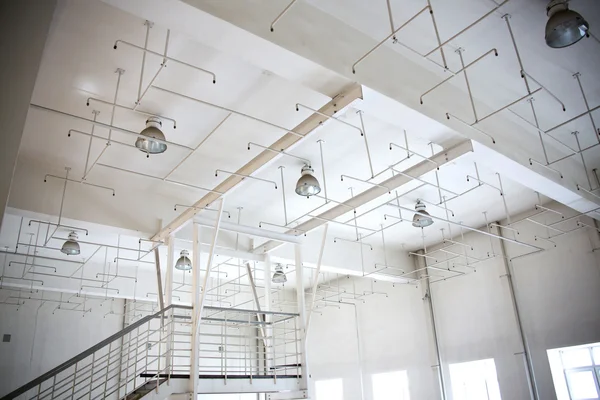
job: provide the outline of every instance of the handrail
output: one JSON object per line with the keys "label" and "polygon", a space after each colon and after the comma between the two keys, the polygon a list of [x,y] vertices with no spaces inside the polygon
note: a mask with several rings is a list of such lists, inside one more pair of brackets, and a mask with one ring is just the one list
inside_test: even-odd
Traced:
{"label": "handrail", "polygon": [[79,354],[61,364],[26,384],[2,397],[0,400],[9,400],[15,398],[20,395],[25,393],[29,390],[34,388],[47,380],[91,355],[107,345],[131,332],[137,328],[154,319],[159,317],[171,308],[175,308],[191,310],[191,306],[171,305],[153,314],[147,316],[132,324]]}

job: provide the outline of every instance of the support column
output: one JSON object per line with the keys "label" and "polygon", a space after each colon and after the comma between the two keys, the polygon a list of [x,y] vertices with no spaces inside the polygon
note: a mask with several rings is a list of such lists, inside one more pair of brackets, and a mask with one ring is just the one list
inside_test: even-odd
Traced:
{"label": "support column", "polygon": [[[200,233],[198,224],[194,221],[193,248],[193,278],[192,299],[193,303],[192,328],[192,336],[191,367],[190,369],[191,373],[190,382],[192,397],[195,399],[198,388],[199,378],[199,335],[201,316],[205,300],[206,294],[209,290],[210,276],[212,262],[214,255],[222,218],[224,202],[223,197],[220,200],[212,238],[210,250],[207,261],[207,265],[202,285],[200,285]],[[199,289],[202,288],[201,295]]]}
{"label": "support column", "polygon": [[199,379],[199,361],[198,357],[199,351],[199,345],[196,315],[198,315],[197,311],[199,307],[200,293],[200,235],[199,231],[200,227],[197,223],[193,223],[192,257],[192,296],[191,300],[193,308],[192,313],[192,323],[191,350],[189,391],[193,394],[191,398],[195,400]]}
{"label": "support column", "polygon": [[3,55],[2,68],[0,68],[0,105],[0,126],[2,126],[2,146],[0,146],[0,227],[8,202],[11,185],[16,165],[19,148],[32,95],[48,34],[57,2],[57,0],[21,0],[17,1],[0,1],[0,45]]}
{"label": "support column", "polygon": [[[271,256],[267,253],[265,257],[264,276],[264,308],[266,312],[271,311],[271,299],[272,267]],[[271,355],[271,350],[273,331],[271,326],[267,324],[266,331],[266,345],[263,356],[264,358],[264,373],[268,375],[271,365],[269,362]],[[265,315],[266,322],[269,323],[273,320],[270,315]]]}
{"label": "support column", "polygon": [[[167,269],[165,287],[165,307],[172,305],[173,288],[173,284],[174,252],[174,237],[172,233],[167,239]],[[174,347],[173,343],[174,337],[172,334],[166,344],[167,350],[166,355],[167,353],[166,361],[167,371],[171,370],[172,351]],[[174,325],[173,310],[170,313],[171,318],[170,323],[170,332],[173,332]]]}
{"label": "support column", "polygon": [[297,244],[295,246],[295,268],[296,282],[297,302],[299,318],[298,322],[299,336],[298,334],[301,368],[302,374],[300,384],[300,389],[308,391],[308,398],[311,398],[308,382],[309,372],[307,359],[306,338],[306,325],[307,319],[305,302],[304,281],[304,272],[302,262],[302,250],[301,245]]}

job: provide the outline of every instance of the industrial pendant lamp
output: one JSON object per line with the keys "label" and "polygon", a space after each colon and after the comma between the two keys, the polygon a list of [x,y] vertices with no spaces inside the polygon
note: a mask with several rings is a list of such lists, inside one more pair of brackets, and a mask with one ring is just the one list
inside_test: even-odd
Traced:
{"label": "industrial pendant lamp", "polygon": [[159,154],[165,152],[167,148],[166,144],[152,139],[157,139],[165,142],[165,136],[161,130],[162,124],[161,120],[156,117],[150,117],[146,122],[146,128],[139,133],[145,137],[140,137],[136,140],[135,145],[139,150],[148,154]]}
{"label": "industrial pendant lamp", "polygon": [[545,39],[548,46],[552,48],[563,48],[574,44],[586,36],[589,29],[589,23],[578,13],[568,9],[568,0],[551,0],[546,9],[549,18],[546,25],[545,34]]}
{"label": "industrial pendant lamp", "polygon": [[78,242],[77,243],[78,236],[76,232],[72,231],[73,232],[70,232],[68,236],[68,240],[64,243],[61,249],[61,252],[67,255],[79,255],[80,253],[80,246]]}
{"label": "industrial pendant lamp", "polygon": [[272,282],[275,283],[283,283],[287,282],[287,277],[283,271],[283,267],[281,264],[277,264],[275,268],[275,271],[272,278]]}
{"label": "industrial pendant lamp", "polygon": [[318,181],[314,175],[314,170],[310,166],[305,164],[301,170],[301,176],[298,181],[296,187],[295,192],[299,195],[309,197],[316,194],[320,193],[321,189],[320,185]]}
{"label": "industrial pendant lamp", "polygon": [[182,250],[180,253],[180,257],[177,261],[174,267],[178,270],[186,271],[192,269],[192,264],[190,259],[189,258],[189,254],[188,250]]}
{"label": "industrial pendant lamp", "polygon": [[418,212],[414,214],[412,225],[415,227],[422,228],[427,227],[433,224],[433,219],[429,215],[429,214],[426,210],[426,205],[418,199],[414,210]]}

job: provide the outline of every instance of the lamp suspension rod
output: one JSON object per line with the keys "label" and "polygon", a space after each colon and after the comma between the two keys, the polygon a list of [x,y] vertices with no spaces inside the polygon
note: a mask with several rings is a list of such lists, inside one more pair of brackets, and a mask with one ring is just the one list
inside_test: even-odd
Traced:
{"label": "lamp suspension rod", "polygon": [[[581,93],[582,97],[584,101],[586,108],[586,109],[589,113],[590,110],[589,104],[584,90],[580,79],[581,74],[578,72],[573,75],[573,77],[577,80]],[[600,143],[600,131],[596,126],[592,113],[588,114],[596,135],[598,143]]]}
{"label": "lamp suspension rod", "polygon": [[363,118],[363,111],[359,110],[358,109],[357,113],[359,116],[361,124],[363,135],[368,161],[371,174],[371,179],[374,178],[374,172],[371,157],[365,128]]}

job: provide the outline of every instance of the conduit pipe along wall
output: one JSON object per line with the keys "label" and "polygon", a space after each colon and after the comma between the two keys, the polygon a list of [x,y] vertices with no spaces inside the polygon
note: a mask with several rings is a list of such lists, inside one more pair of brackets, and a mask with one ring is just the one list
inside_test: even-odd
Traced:
{"label": "conduit pipe along wall", "polygon": [[[295,227],[296,229],[308,232],[349,212],[353,209],[357,208],[384,195],[397,188],[413,180],[414,179],[404,175],[396,175],[378,185],[373,187],[322,213]],[[407,169],[405,173],[410,176],[419,177],[433,170],[438,166],[448,163],[473,150],[471,141],[467,140],[441,152],[433,156],[427,161],[423,161]],[[259,253],[268,252],[277,248],[280,244],[274,241],[269,241],[254,250],[255,253]],[[285,232],[289,234],[294,234],[294,229]]]}
{"label": "conduit pipe along wall", "polygon": [[[438,380],[441,399],[446,400],[446,395],[447,391],[444,367],[440,350],[439,340],[432,295],[430,281],[428,275],[425,258],[421,257],[414,257],[415,266],[415,270],[419,271],[417,278],[423,282],[422,290],[423,296],[423,301],[426,302],[427,313],[430,319],[431,333],[431,340],[433,343],[435,353],[436,363],[433,367],[436,369]],[[420,250],[415,254],[424,255],[424,250]]]}
{"label": "conduit pipe along wall", "polygon": [[[236,175],[230,176],[215,188],[213,192],[209,193],[196,202],[193,207],[186,210],[151,238],[154,240],[163,240],[170,234],[175,232],[181,228],[184,224],[198,213],[197,208],[207,207],[221,196],[214,192],[226,193],[231,190],[243,181],[242,177],[237,175],[251,175],[280,155],[270,151],[264,150],[249,162],[236,171]],[[353,84],[318,110],[319,112],[326,115],[332,115],[345,107],[355,100],[362,97],[362,89],[360,85]],[[323,117],[318,114],[314,113],[290,131],[307,135],[322,124]],[[288,132],[269,147],[279,149],[285,151],[302,139],[297,134],[293,134]]]}

